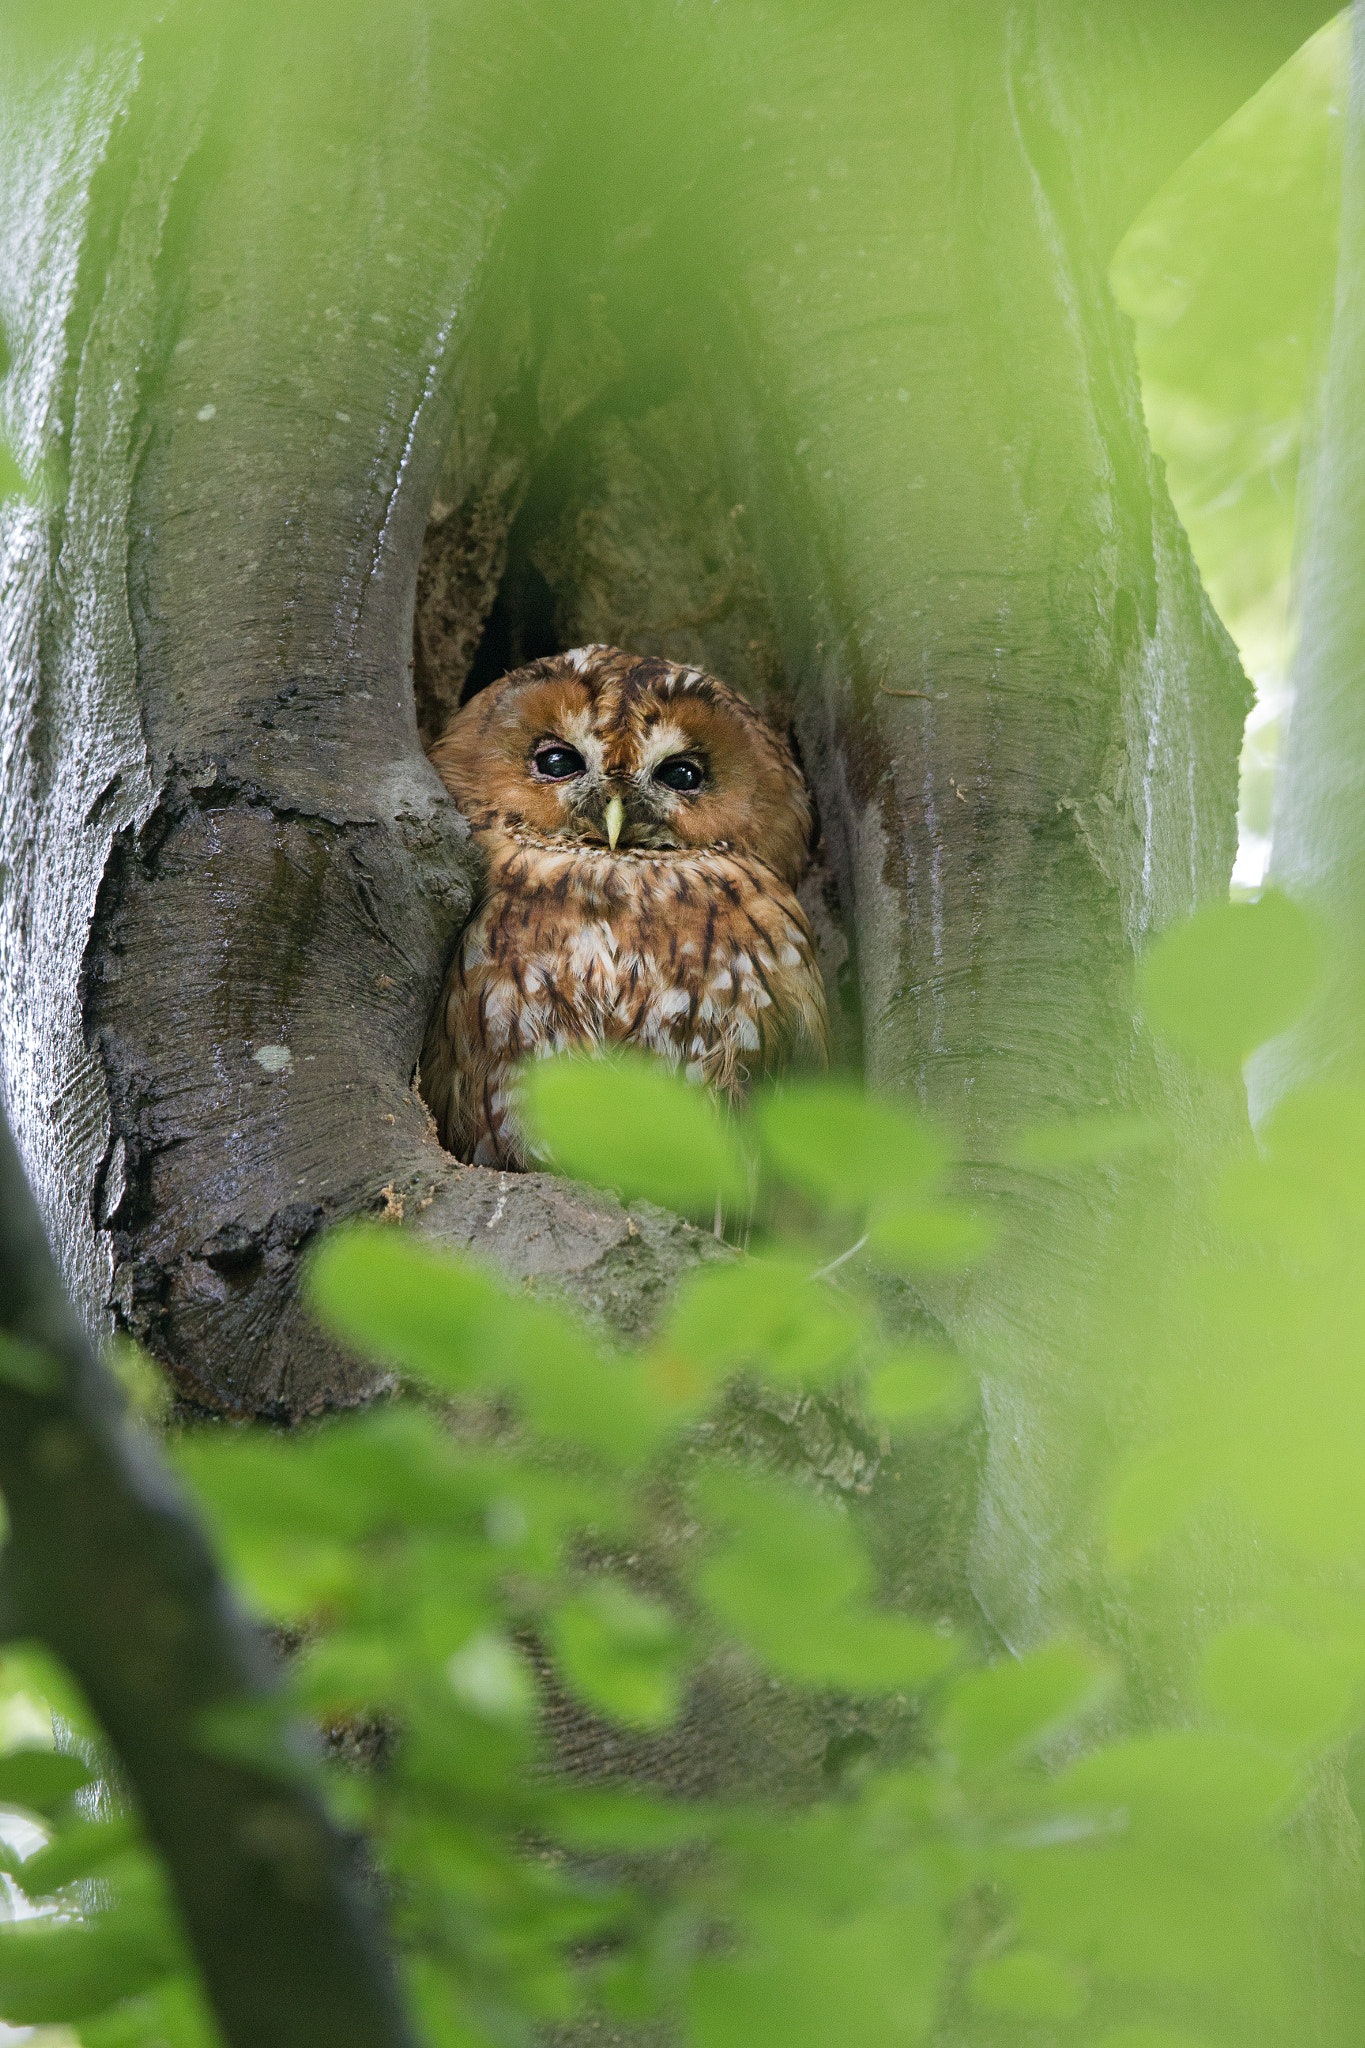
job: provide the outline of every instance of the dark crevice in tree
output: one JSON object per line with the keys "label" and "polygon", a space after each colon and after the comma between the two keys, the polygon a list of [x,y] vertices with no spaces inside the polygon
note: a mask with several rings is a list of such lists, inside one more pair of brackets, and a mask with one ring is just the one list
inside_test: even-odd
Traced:
{"label": "dark crevice in tree", "polygon": [[520,549],[514,550],[515,526],[509,538],[509,561],[485,622],[460,700],[466,702],[505,673],[562,650],[562,639],[556,628],[554,592],[535,564]]}

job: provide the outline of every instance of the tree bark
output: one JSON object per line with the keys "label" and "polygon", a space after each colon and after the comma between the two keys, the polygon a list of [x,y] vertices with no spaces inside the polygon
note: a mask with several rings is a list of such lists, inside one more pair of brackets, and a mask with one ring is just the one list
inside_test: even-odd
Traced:
{"label": "tree bark", "polygon": [[[421,756],[408,661],[420,554],[435,494],[416,650],[426,725],[506,647],[605,636],[698,654],[793,718],[825,823],[828,964],[850,946],[843,1042],[876,1087],[908,1094],[958,1129],[982,1200],[1010,1219],[1001,1259],[906,1306],[1005,1362],[988,1384],[988,1472],[973,1580],[1000,1629],[1020,1641],[1056,1612],[1075,1540],[1076,1308],[1133,1221],[1123,1174],[1033,1176],[1000,1162],[1007,1133],[1046,1116],[1182,1106],[1130,1022],[1128,971],[1143,937],[1226,886],[1245,688],[1230,643],[1208,607],[1146,441],[1132,353],[1103,272],[1115,225],[1223,108],[1213,65],[1177,122],[1140,118],[1168,63],[1161,18],[1073,4],[788,5],[643,11],[602,1],[553,16],[412,0],[378,12],[344,5],[321,35],[299,10],[194,8],[13,66],[1,158],[13,420],[28,457],[61,469],[52,510],[6,508],[1,1056],[6,1099],[68,1277],[92,1327],[111,1314],[150,1345],[196,1402],[281,1415],[364,1397],[373,1378],[319,1342],[294,1293],[299,1253],[328,1219],[369,1207],[496,1254],[630,1329],[701,1247],[683,1228],[542,1182],[458,1170],[437,1149],[411,1073],[449,945],[477,887],[459,822]],[[1243,44],[1238,91],[1318,21],[1290,6]]]}
{"label": "tree bark", "polygon": [[[1190,1131],[1189,1107],[1131,1021],[1134,953],[1162,928],[1225,892],[1235,849],[1236,763],[1250,695],[1230,640],[1208,603],[1148,442],[1130,337],[1107,289],[1107,242],[1089,218],[1090,165],[1106,161],[1071,8],[952,7],[924,8],[913,43],[868,9],[837,22],[785,9],[767,23],[761,63],[773,97],[816,118],[746,124],[755,146],[713,202],[733,258],[728,313],[746,347],[734,406],[762,422],[748,444],[761,455],[740,495],[755,508],[806,760],[814,773],[842,899],[852,907],[868,1083],[912,1098],[949,1127],[974,1167],[965,1183],[1001,1227],[1001,1249],[980,1270],[924,1294],[957,1343],[983,1360],[986,1434],[969,1580],[991,1624],[1017,1648],[1066,1620],[1096,1622],[1091,1473],[1113,1419],[1116,1390],[1093,1361],[1119,1273],[1152,1196],[1147,1172],[1114,1167],[1050,1175],[1008,1163],[1010,1137],[1032,1125],[1108,1113],[1151,1116]],[[847,37],[859,42],[857,84],[815,100]],[[1171,1239],[1186,1226],[1171,1188]]]}

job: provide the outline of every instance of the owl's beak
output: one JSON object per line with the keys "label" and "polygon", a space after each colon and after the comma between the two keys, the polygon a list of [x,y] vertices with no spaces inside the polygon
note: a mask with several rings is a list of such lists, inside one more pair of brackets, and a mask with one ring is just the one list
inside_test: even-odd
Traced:
{"label": "owl's beak", "polygon": [[604,817],[604,823],[610,850],[615,850],[625,821],[625,806],[619,797],[613,797],[606,806]]}

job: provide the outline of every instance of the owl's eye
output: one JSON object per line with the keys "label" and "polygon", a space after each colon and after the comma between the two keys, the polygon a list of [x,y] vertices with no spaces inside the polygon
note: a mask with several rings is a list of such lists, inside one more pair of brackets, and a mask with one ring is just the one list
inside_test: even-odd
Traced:
{"label": "owl's eye", "polygon": [[545,779],[556,781],[570,779],[584,773],[586,764],[580,753],[568,745],[557,741],[543,744],[533,752],[532,763],[537,773]]}
{"label": "owl's eye", "polygon": [[704,771],[696,761],[686,756],[678,755],[665,760],[654,772],[654,780],[665,787],[683,793],[695,792],[703,786],[705,779]]}

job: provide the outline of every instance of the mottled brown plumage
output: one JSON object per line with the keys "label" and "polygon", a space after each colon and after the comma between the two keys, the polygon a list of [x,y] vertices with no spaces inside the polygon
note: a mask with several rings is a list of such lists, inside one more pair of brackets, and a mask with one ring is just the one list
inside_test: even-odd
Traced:
{"label": "mottled brown plumage", "polygon": [[595,645],[535,663],[503,678],[462,708],[430,755],[489,859],[485,895],[462,935],[422,1057],[422,1084],[446,1146],[464,1160],[507,1168],[526,1164],[511,1087],[518,1061],[571,1048],[639,1044],[726,1096],[800,1058],[825,1062],[828,1030],[824,994],[809,926],[793,892],[808,865],[812,808],[798,767],[786,743],[732,690],[696,670]]}

